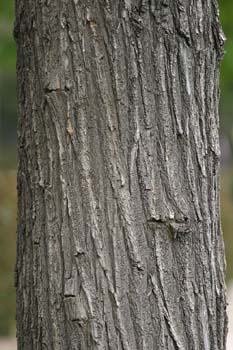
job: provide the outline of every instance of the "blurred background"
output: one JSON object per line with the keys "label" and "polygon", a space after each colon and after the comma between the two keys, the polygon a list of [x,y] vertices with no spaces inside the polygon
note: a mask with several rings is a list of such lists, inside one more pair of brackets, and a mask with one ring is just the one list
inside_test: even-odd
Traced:
{"label": "blurred background", "polygon": [[[0,0],[0,251],[0,350],[15,350],[15,291],[13,285],[16,233],[16,168],[17,164],[16,147],[16,124],[17,114],[16,91],[16,75],[15,77],[16,54],[15,45],[12,36],[14,17],[14,0]],[[225,47],[226,53],[221,66],[221,80],[220,84],[221,90],[220,113],[221,127],[220,136],[222,152],[221,183],[221,198],[222,224],[225,241],[225,245],[227,262],[227,279],[230,308],[229,306],[230,322],[233,315],[233,288],[231,284],[233,280],[233,237],[232,233],[233,227],[233,178],[232,174],[233,168],[233,0],[219,0],[221,19],[223,27],[227,40]],[[230,323],[228,350],[233,350],[233,330]]]}

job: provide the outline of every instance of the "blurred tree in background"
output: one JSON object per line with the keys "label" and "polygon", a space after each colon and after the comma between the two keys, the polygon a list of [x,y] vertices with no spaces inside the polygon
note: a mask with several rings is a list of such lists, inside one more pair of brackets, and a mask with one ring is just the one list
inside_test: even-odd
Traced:
{"label": "blurred tree in background", "polygon": [[0,245],[1,249],[0,262],[0,335],[7,335],[14,329],[15,309],[15,292],[13,286],[13,277],[15,254],[16,208],[16,118],[17,114],[16,101],[16,89],[15,66],[16,59],[15,44],[12,37],[14,14],[14,0],[0,0]]}
{"label": "blurred tree in background", "polygon": [[[16,121],[17,116],[16,97],[16,82],[15,73],[16,55],[15,44],[12,36],[14,17],[14,0],[0,0],[0,245],[1,249],[0,262],[0,335],[5,335],[13,329],[14,323],[15,295],[13,285],[13,275],[15,255],[16,205]],[[233,221],[233,178],[232,174],[233,148],[233,36],[233,0],[219,0],[222,24],[227,38],[227,41],[225,46],[226,52],[221,68],[221,99],[220,103],[221,127],[222,161],[222,193],[221,197],[222,213],[222,223],[226,244],[226,252],[228,264],[227,275],[228,280],[233,279],[233,241],[232,237]]]}
{"label": "blurred tree in background", "polygon": [[221,91],[220,108],[220,130],[222,154],[222,164],[221,187],[221,208],[222,226],[224,235],[227,264],[227,281],[233,280],[233,214],[233,165],[233,0],[219,0],[221,20],[227,40],[225,44],[225,55],[221,65],[220,87]]}
{"label": "blurred tree in background", "polygon": [[14,325],[15,303],[15,294],[13,286],[13,271],[14,267],[15,253],[16,207],[15,171],[11,171],[0,171],[0,245],[1,249],[0,260],[0,328],[0,335],[6,335],[13,329]]}

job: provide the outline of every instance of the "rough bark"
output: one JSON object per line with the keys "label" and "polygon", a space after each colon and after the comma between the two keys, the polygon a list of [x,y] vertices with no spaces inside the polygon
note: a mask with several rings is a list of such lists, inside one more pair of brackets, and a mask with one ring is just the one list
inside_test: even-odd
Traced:
{"label": "rough bark", "polygon": [[18,350],[46,349],[53,350],[104,350],[225,350],[226,318],[226,306],[224,277],[225,261],[219,215],[219,196],[218,75],[224,40],[219,23],[216,0],[141,0],[61,0],[16,0],[16,17],[15,34],[18,50],[18,73],[19,105],[18,140],[19,158],[18,181],[18,235],[16,273]]}

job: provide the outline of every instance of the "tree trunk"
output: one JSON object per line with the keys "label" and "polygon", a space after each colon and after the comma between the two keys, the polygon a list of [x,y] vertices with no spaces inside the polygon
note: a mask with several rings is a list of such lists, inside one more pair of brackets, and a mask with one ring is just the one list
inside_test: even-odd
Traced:
{"label": "tree trunk", "polygon": [[225,266],[223,245],[219,215],[219,167],[218,108],[219,90],[218,86],[219,64],[223,51],[224,38],[219,24],[216,0],[197,1],[174,0],[69,0],[55,1],[16,0],[16,17],[15,34],[18,48],[19,130],[18,140],[19,158],[18,183],[18,236],[16,269],[18,350],[96,350],[225,350],[226,322],[226,305],[224,275]]}

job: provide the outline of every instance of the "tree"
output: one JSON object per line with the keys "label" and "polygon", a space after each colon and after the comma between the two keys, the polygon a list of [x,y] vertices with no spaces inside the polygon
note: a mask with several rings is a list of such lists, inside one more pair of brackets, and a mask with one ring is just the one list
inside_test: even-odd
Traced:
{"label": "tree", "polygon": [[225,266],[223,245],[219,215],[219,142],[218,137],[219,63],[222,56],[224,39],[219,22],[217,1],[152,0],[138,1],[100,0],[48,1],[16,0],[16,16],[15,34],[18,51],[18,95],[19,107],[18,136],[19,161],[18,178],[18,235],[16,273],[18,350],[42,349],[57,350],[79,349],[162,350],[221,350],[225,348],[226,323],[226,305],[224,275]]}

